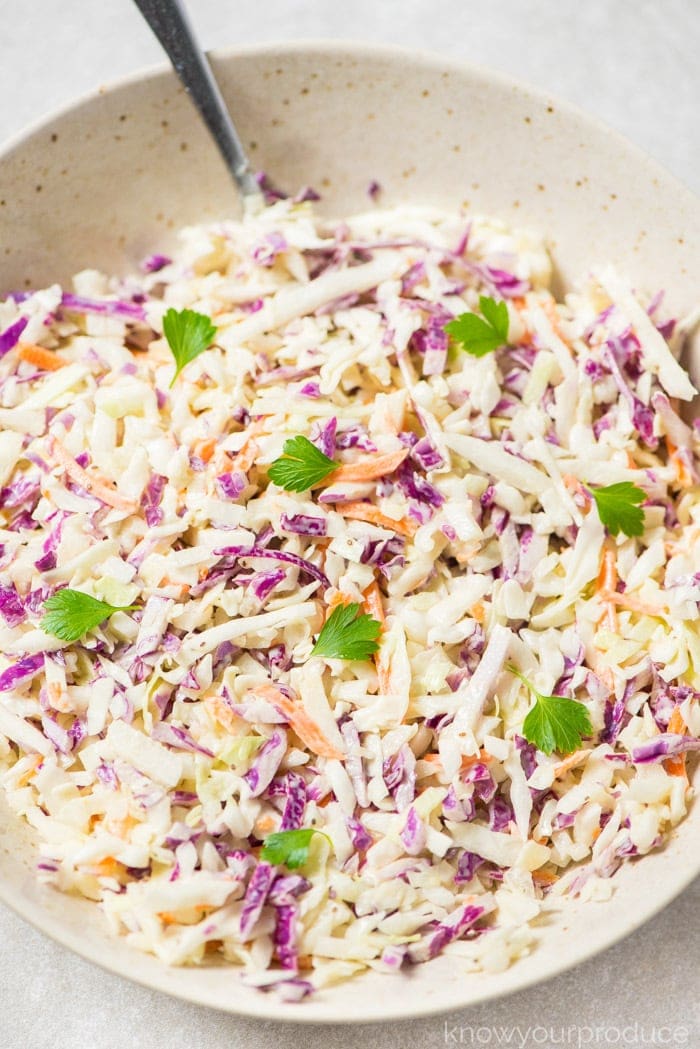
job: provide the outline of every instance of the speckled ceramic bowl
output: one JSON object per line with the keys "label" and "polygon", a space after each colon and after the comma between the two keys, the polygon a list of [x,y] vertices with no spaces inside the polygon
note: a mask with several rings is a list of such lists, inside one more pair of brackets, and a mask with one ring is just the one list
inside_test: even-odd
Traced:
{"label": "speckled ceramic bowl", "polygon": [[[563,286],[594,264],[611,259],[642,289],[666,288],[671,310],[689,308],[697,294],[700,268],[700,201],[628,142],[571,108],[501,76],[415,53],[323,42],[219,53],[212,63],[256,165],[291,190],[309,182],[323,194],[323,209],[338,215],[367,207],[366,186],[375,178],[383,187],[382,203],[425,202],[453,208],[463,204],[546,232]],[[226,216],[238,208],[234,192],[218,156],[171,72],[158,70],[103,89],[15,139],[0,154],[0,291],[64,280],[86,265],[121,273],[153,249],[166,250],[177,226]],[[400,976],[367,975],[298,1004],[280,1004],[245,987],[231,968],[170,969],[110,937],[97,907],[37,885],[32,874],[35,852],[29,832],[0,802],[0,897],[30,922],[77,953],[121,975],[185,999],[237,1013],[290,1020],[352,1022],[404,1018],[469,1005],[539,982],[606,948],[636,928],[683,890],[700,868],[697,845],[700,811],[696,805],[664,850],[624,867],[614,878],[615,894],[608,903],[576,904],[538,929],[538,949],[501,974],[466,974],[455,960],[440,958]]]}

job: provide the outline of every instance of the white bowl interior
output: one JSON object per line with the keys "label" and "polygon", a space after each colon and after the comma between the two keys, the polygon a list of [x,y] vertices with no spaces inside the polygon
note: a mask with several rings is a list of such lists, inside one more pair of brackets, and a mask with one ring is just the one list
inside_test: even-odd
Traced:
{"label": "white bowl interior", "polygon": [[[308,183],[323,193],[322,210],[336,215],[369,208],[366,187],[373,178],[383,186],[382,206],[413,201],[492,214],[546,232],[563,288],[597,262],[612,261],[643,290],[667,289],[667,308],[680,312],[694,305],[700,259],[700,204],[689,192],[625,140],[566,106],[501,77],[434,58],[387,49],[323,43],[267,47],[215,56],[214,68],[255,164],[291,192]],[[127,80],[87,99],[9,143],[0,166],[0,291],[10,291],[65,280],[87,265],[118,273],[132,269],[149,251],[167,250],[177,227],[235,214],[238,200],[222,164],[172,73],[160,71]],[[563,914],[538,928],[538,950],[501,974],[465,974],[455,962],[439,958],[406,975],[383,977],[371,973],[298,1004],[279,1004],[245,987],[229,968],[170,969],[109,936],[99,910],[87,901],[66,897],[34,882],[35,853],[31,835],[0,799],[0,898],[55,939],[105,968],[180,997],[233,1012],[289,1020],[352,1022],[399,1018],[459,1007],[525,987],[585,959],[630,932],[678,894],[699,870],[696,840],[700,817],[697,805],[664,850],[624,867],[615,877],[616,892],[608,903],[570,905]]]}

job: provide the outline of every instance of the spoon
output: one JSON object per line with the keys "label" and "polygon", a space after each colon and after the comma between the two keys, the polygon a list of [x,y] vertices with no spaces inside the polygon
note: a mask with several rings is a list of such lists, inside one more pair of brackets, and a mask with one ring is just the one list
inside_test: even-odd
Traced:
{"label": "spoon", "polygon": [[134,0],[137,6],[168,56],[178,77],[193,101],[209,130],[243,198],[261,198],[260,188],[250,169],[249,161],[208,62],[196,39],[183,4],[181,0]]}

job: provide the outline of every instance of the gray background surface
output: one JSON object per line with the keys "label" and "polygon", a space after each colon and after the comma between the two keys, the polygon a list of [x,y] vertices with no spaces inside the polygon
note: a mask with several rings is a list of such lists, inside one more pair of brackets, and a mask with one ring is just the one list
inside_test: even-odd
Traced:
{"label": "gray background surface", "polygon": [[[129,984],[91,966],[51,942],[0,907],[0,1049],[262,1049],[302,1045],[311,1049],[414,1049],[441,1045],[543,1047],[657,1044],[700,1047],[697,923],[700,881],[641,931],[592,961],[544,985],[494,1003],[442,1017],[391,1025],[307,1028],[239,1019],[185,1004]],[[188,0],[193,21],[207,47],[287,39],[341,37],[421,47],[505,71],[536,84],[587,109],[637,142],[696,191],[700,193],[700,141],[697,114],[700,92],[700,5],[697,0],[416,0],[268,0],[251,4],[231,0]],[[0,142],[46,113],[99,84],[161,59],[159,50],[130,0],[0,0],[0,29],[3,45],[0,73]]]}

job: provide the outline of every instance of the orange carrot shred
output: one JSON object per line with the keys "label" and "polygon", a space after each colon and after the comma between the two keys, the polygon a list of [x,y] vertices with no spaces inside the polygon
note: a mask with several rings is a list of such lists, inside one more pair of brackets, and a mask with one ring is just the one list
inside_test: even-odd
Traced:
{"label": "orange carrot shred", "polygon": [[18,355],[20,359],[35,366],[40,369],[46,371],[55,371],[66,366],[69,362],[57,352],[48,350],[45,348],[35,344],[25,343],[20,343],[17,349]]}
{"label": "orange carrot shred", "polygon": [[193,454],[205,462],[209,462],[216,448],[216,437],[210,437],[208,438],[204,438],[196,442],[193,448]]}
{"label": "orange carrot shred", "polygon": [[57,438],[50,438],[49,452],[75,483],[89,491],[103,502],[117,509],[135,512],[136,504],[122,496],[115,489],[110,481],[94,473],[89,473],[79,465],[63,446]]}
{"label": "orange carrot shred", "polygon": [[675,469],[678,482],[681,487],[686,488],[693,486],[693,478],[691,473],[683,459],[680,455],[677,447],[670,437],[666,434],[665,438],[669,459]]}
{"label": "orange carrot shred", "polygon": [[319,483],[322,486],[339,483],[358,483],[375,480],[394,472],[407,456],[410,449],[404,448],[395,452],[382,455],[369,456],[355,463],[342,465],[335,470]]}
{"label": "orange carrot shred", "polygon": [[377,621],[383,625],[387,622],[383,604],[381,592],[377,582],[375,580],[369,584],[363,593],[363,611],[371,616]]}
{"label": "orange carrot shred", "polygon": [[616,592],[617,578],[615,555],[614,551],[608,548],[604,552],[599,576],[597,582],[598,591],[605,610],[604,615],[608,629],[612,632],[617,632],[617,618],[612,595]]}
{"label": "orange carrot shred", "polygon": [[351,519],[358,520],[373,524],[407,537],[414,536],[418,526],[416,522],[409,518],[394,519],[384,514],[373,504],[361,502],[336,503],[335,509],[341,516]]}
{"label": "orange carrot shred", "polygon": [[340,606],[346,606],[353,603],[353,599],[349,596],[340,591],[336,591],[327,602],[326,613],[326,621],[335,609]]}
{"label": "orange carrot shred", "polygon": [[559,876],[553,872],[541,871],[534,871],[532,874],[533,881],[538,884],[544,886],[548,886],[554,884],[559,880]]}
{"label": "orange carrot shred", "polygon": [[344,760],[345,755],[330,743],[320,730],[318,726],[306,712],[299,701],[291,699],[282,693],[280,689],[271,684],[263,684],[251,689],[251,694],[258,696],[275,706],[288,720],[297,735],[307,747],[319,756]]}
{"label": "orange carrot shred", "polygon": [[[686,754],[685,753],[667,758],[663,763],[663,767],[668,774],[673,776],[684,777],[688,781],[686,762]],[[668,732],[676,734],[685,734],[688,729],[678,706],[675,706],[668,724]]]}

